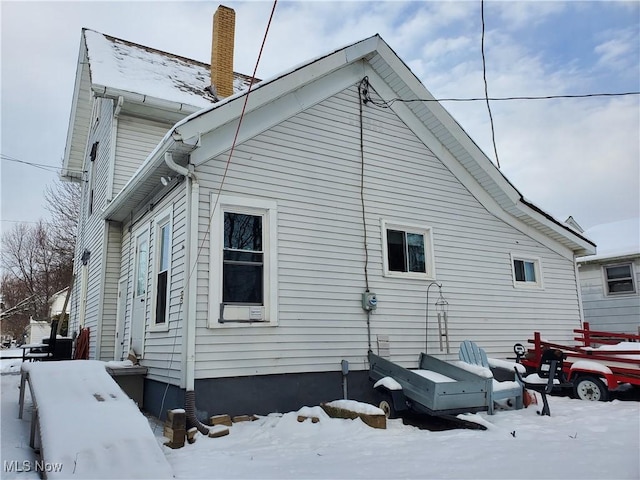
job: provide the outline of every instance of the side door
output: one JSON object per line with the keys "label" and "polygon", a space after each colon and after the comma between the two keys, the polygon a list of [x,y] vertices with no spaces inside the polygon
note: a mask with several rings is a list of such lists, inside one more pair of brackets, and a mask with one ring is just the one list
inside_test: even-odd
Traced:
{"label": "side door", "polygon": [[134,273],[134,279],[132,305],[131,338],[130,346],[140,359],[143,354],[148,292],[149,276],[149,225],[147,224],[135,232]]}

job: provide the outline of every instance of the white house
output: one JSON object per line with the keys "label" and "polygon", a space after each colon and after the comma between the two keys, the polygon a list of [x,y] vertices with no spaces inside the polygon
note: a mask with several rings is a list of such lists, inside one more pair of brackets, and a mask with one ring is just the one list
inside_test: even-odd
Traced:
{"label": "white house", "polygon": [[[206,65],[92,31],[83,30],[65,161],[65,177],[84,182],[76,259],[76,283],[71,304],[71,328],[91,327],[91,358],[120,359],[133,349],[149,372],[145,385],[145,407],[155,414],[183,404],[186,395],[194,394],[198,415],[284,411],[342,396],[341,360],[348,360],[350,397],[364,399],[372,392],[367,373],[367,351],[384,344],[394,362],[413,367],[421,350],[448,359],[456,355],[459,341],[473,338],[493,356],[509,356],[513,343],[525,341],[536,329],[552,340],[569,341],[581,318],[574,256],[595,253],[594,244],[527,201],[493,164],[383,40],[377,34],[256,84],[247,98],[248,77],[234,73],[220,62],[233,48],[233,11],[222,6],[216,13],[211,72]],[[448,313],[447,325],[438,322],[435,302]]]}
{"label": "white house", "polygon": [[50,309],[49,310],[49,317],[51,318],[59,315],[63,313],[63,309],[66,314],[69,314],[69,307],[68,303],[65,305],[68,293],[69,287],[67,287],[53,294],[49,300]]}
{"label": "white house", "polygon": [[584,256],[577,259],[584,315],[584,320],[590,323],[590,329],[628,333],[640,332],[640,290],[638,286],[640,281],[640,225],[638,217],[630,219],[602,224],[589,229],[585,233],[596,241],[600,247],[597,255]]}

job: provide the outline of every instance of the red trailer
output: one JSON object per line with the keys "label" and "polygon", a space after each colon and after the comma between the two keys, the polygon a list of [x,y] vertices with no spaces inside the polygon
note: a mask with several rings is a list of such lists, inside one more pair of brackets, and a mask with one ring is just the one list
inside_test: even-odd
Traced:
{"label": "red trailer", "polygon": [[539,332],[534,332],[534,338],[527,341],[534,346],[527,350],[520,343],[513,347],[519,362],[526,367],[528,372],[535,372],[540,364],[543,352],[549,349],[562,350],[564,357],[563,370],[567,381],[573,388],[575,398],[605,401],[609,398],[609,392],[624,384],[631,384],[636,388],[640,387],[640,334],[606,332],[590,330],[589,325],[586,321],[583,328],[573,330],[578,335],[573,339],[578,343],[574,346],[562,345],[543,340]]}

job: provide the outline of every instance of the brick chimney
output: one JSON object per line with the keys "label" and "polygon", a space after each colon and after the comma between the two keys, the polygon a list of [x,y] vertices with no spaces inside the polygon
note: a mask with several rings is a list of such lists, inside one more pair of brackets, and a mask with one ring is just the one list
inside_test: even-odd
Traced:
{"label": "brick chimney", "polygon": [[227,6],[220,5],[216,11],[213,18],[212,46],[211,57],[211,78],[212,90],[220,97],[227,97],[233,95],[233,60],[234,44],[235,22],[235,11]]}

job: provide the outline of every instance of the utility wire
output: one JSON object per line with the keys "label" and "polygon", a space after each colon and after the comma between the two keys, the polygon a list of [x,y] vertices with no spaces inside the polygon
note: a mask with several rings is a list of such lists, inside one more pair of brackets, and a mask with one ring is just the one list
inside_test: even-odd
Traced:
{"label": "utility wire", "polygon": [[[208,223],[204,238],[198,249],[195,261],[193,263],[193,268],[189,271],[181,297],[178,314],[178,318],[181,318],[184,299],[184,292],[189,284],[192,276],[197,268],[198,261],[210,232],[213,219],[213,215],[217,206],[227,175],[245,112],[249,96],[252,90],[261,56],[264,48],[277,3],[277,0],[274,0],[272,10],[266,28],[261,47],[256,62],[253,74],[245,96],[243,107],[241,112],[233,141],[225,167],[224,171]],[[171,355],[167,369],[168,374],[170,372],[174,356],[177,336],[177,328]],[[168,381],[161,401],[160,414],[162,413],[169,386]],[[195,311],[190,313],[195,316]]]}
{"label": "utility wire", "polygon": [[245,113],[250,93],[252,92],[252,88],[255,81],[257,71],[264,48],[270,27],[278,1],[274,0],[273,6],[270,15],[265,31],[262,42],[248,89],[245,95],[242,110],[238,122],[223,174],[211,212],[205,235],[200,245],[193,268],[189,273],[188,280],[197,266],[197,260],[200,256],[210,233],[214,214],[227,177],[228,172],[235,149],[240,130]]}
{"label": "utility wire", "polygon": [[3,160],[23,164],[44,170],[53,172],[55,173],[62,169],[61,168],[50,165],[35,163],[22,160],[3,154],[0,154],[0,158]]}
{"label": "utility wire", "polygon": [[[52,165],[36,163],[18,159],[14,157],[4,154],[0,154],[0,159],[12,162],[23,164],[55,173],[61,172],[62,167],[56,167]],[[81,171],[76,171],[68,169],[69,172],[84,173]]]}
{"label": "utility wire", "polygon": [[397,97],[387,100],[374,100],[368,95],[365,102],[382,108],[388,108],[397,102],[405,103],[422,102],[475,102],[479,101],[486,102],[487,100],[494,101],[527,101],[544,100],[567,99],[593,98],[602,97],[640,96],[640,91],[631,91],[629,92],[610,92],[577,94],[563,94],[534,96],[530,95],[526,96],[485,97],[456,97],[404,99]]}
{"label": "utility wire", "polygon": [[482,63],[484,87],[486,103],[490,121],[492,140],[497,166],[500,169],[500,163],[496,144],[494,123],[489,100],[488,89],[488,85],[486,73],[486,64],[484,43],[485,41],[485,31],[484,8],[484,0],[481,0],[481,22],[482,26],[481,39],[481,47]]}

